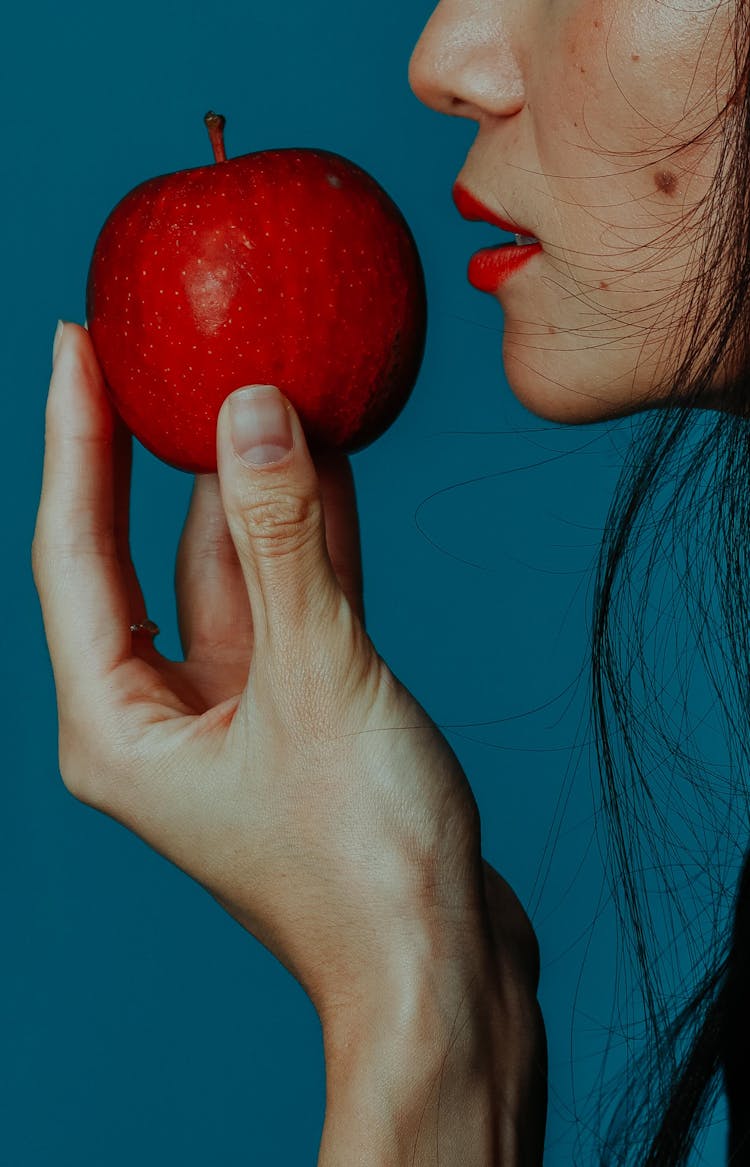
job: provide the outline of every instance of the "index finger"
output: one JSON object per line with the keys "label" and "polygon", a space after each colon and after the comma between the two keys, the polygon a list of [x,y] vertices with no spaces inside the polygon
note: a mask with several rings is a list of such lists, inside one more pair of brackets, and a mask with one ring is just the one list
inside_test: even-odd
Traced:
{"label": "index finger", "polygon": [[130,620],[142,618],[131,612],[131,601],[118,550],[115,507],[116,486],[114,449],[117,435],[116,416],[107,399],[100,369],[87,331],[69,322],[64,328],[51,379],[46,411],[45,448],[42,488],[32,547],[32,563],[59,700],[80,708],[79,701],[89,705],[109,673],[132,654]]}
{"label": "index finger", "polygon": [[324,507],[326,540],[329,557],[340,584],[350,604],[364,627],[365,621],[363,590],[363,571],[359,521],[354,476],[348,456],[336,450],[325,450],[316,454],[314,458]]}

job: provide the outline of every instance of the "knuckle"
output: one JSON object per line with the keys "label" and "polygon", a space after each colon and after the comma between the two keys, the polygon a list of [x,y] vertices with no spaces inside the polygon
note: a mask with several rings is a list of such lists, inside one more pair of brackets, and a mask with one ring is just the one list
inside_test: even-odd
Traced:
{"label": "knuckle", "polygon": [[262,497],[252,501],[245,507],[245,518],[256,552],[270,558],[292,553],[306,543],[320,516],[320,502],[316,499],[289,492],[282,494],[275,493],[273,497]]}
{"label": "knuckle", "polygon": [[68,792],[79,801],[93,806],[96,802],[96,784],[93,780],[93,770],[89,761],[78,745],[70,736],[60,732],[58,765],[63,784]]}
{"label": "knuckle", "polygon": [[32,569],[36,580],[45,568],[52,561],[74,561],[81,558],[116,559],[118,555],[117,536],[113,526],[84,510],[68,512],[65,525],[61,523],[53,530],[52,519],[44,526],[38,524],[31,546]]}
{"label": "knuckle", "polygon": [[201,534],[200,538],[192,537],[189,533],[183,532],[178,548],[178,558],[181,563],[189,562],[198,565],[215,562],[228,565],[232,564],[236,559],[233,546],[229,545],[225,537],[212,531],[206,531]]}
{"label": "knuckle", "polygon": [[216,562],[223,566],[237,566],[236,550],[227,523],[225,514],[220,499],[215,505],[207,506],[205,496],[209,487],[196,484],[185,523],[179,540],[177,558],[181,565],[202,565],[208,562]]}
{"label": "knuckle", "polygon": [[[120,784],[123,771],[122,746],[116,752],[108,747],[106,733],[93,734],[91,724],[86,728],[74,724],[68,718],[60,726],[58,742],[58,762],[61,778],[66,789],[76,800],[108,813],[112,813],[112,795]],[[127,770],[126,760],[123,767]]]}

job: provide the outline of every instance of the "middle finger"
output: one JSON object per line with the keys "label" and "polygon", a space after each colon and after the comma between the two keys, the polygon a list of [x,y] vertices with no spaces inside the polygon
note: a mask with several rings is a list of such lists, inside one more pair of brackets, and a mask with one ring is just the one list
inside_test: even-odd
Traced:
{"label": "middle finger", "polygon": [[221,659],[249,661],[253,645],[252,615],[245,582],[223,509],[217,474],[197,474],[195,479],[188,513],[179,543],[175,568],[175,584],[179,633],[186,660]]}

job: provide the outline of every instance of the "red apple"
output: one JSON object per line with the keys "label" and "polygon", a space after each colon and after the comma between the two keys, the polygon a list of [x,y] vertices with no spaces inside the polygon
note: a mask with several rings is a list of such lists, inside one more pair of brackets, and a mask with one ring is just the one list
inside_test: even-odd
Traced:
{"label": "red apple", "polygon": [[113,405],[130,431],[156,456],[178,469],[194,472],[216,472],[216,424],[222,401],[239,386],[255,383],[275,383],[297,409],[311,448],[327,446],[351,453],[373,442],[390,426],[407,402],[421,366],[426,332],[426,296],[422,266],[412,233],[394,201],[366,171],[341,155],[318,149],[294,148],[261,151],[226,160],[223,139],[224,117],[210,112],[204,116],[216,159],[212,164],[153,178],[136,186],[115,206],[97,237],[88,275],[86,300],[88,328]]}

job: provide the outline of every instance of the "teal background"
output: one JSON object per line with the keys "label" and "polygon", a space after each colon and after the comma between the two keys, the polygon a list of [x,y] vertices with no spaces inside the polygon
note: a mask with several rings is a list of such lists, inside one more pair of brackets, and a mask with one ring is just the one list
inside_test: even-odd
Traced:
{"label": "teal background", "polygon": [[[209,107],[225,114],[228,155],[284,146],[320,147],[347,155],[376,177],[403,210],[420,248],[428,287],[429,332],[422,372],[406,409],[378,443],[352,457],[361,513],[368,630],[380,653],[445,731],[472,782],[482,812],[484,853],[507,877],[533,915],[543,953],[542,999],[550,1041],[549,1165],[584,1162],[573,1149],[610,1021],[616,954],[594,829],[596,780],[586,726],[591,565],[632,420],[568,429],[535,418],[512,397],[501,364],[502,314],[498,302],[467,284],[467,259],[494,234],[459,218],[449,193],[477,131],[474,122],[442,117],[418,103],[407,84],[408,57],[433,7],[424,0],[382,0],[374,6],[331,0],[324,5],[134,1],[125,8],[91,3],[10,5],[4,14],[2,224],[5,277],[1,292],[5,387],[3,632],[4,810],[0,832],[4,953],[1,970],[0,1160],[10,1167],[193,1167],[314,1163],[323,1120],[324,1073],[318,1017],[294,979],[195,884],[122,827],[70,798],[58,776],[55,692],[29,563],[41,479],[44,411],[57,316],[83,323],[86,271],[97,232],[115,203],[137,183],[156,175],[207,163],[212,156],[202,118]],[[193,479],[162,464],[136,443],[133,491],[133,552],[163,653],[180,656],[171,573]],[[724,1132],[717,1126],[702,1162],[720,1163]]]}

